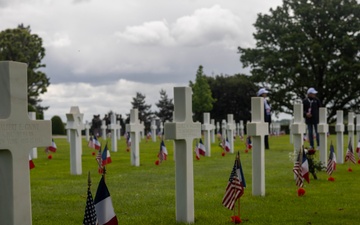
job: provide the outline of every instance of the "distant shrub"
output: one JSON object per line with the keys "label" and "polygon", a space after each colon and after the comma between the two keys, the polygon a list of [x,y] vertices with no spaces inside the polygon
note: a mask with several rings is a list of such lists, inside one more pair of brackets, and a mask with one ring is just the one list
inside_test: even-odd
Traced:
{"label": "distant shrub", "polygon": [[58,116],[54,116],[51,118],[52,126],[52,134],[55,135],[64,135],[66,134],[65,131],[64,125],[61,118]]}

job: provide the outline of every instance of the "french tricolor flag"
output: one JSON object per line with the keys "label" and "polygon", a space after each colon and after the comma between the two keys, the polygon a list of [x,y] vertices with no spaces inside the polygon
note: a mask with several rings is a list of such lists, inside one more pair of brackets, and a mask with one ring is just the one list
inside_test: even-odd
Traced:
{"label": "french tricolor flag", "polygon": [[29,168],[31,169],[35,168],[35,165],[33,161],[31,156],[29,154]]}
{"label": "french tricolor flag", "polygon": [[100,150],[101,149],[101,145],[99,141],[97,140],[96,136],[94,136],[93,141],[94,147],[96,150]]}
{"label": "french tricolor flag", "polygon": [[226,152],[230,152],[230,144],[228,140],[228,138],[226,138],[225,143],[225,150]]}
{"label": "french tricolor flag", "polygon": [[206,149],[203,143],[201,137],[198,144],[198,150],[200,155],[205,156],[206,150]]}
{"label": "french tricolor flag", "polygon": [[102,153],[102,166],[104,166],[112,162],[110,155],[110,152],[107,147],[107,144],[106,144]]}
{"label": "french tricolor flag", "polygon": [[96,194],[94,201],[96,213],[99,225],[118,225],[118,221],[114,210],[110,194],[105,182],[104,177],[103,175],[101,179],[102,180],[100,180]]}
{"label": "french tricolor flag", "polygon": [[57,148],[57,147],[53,139],[52,140],[52,144],[51,145],[47,147],[47,150],[52,152],[56,152]]}

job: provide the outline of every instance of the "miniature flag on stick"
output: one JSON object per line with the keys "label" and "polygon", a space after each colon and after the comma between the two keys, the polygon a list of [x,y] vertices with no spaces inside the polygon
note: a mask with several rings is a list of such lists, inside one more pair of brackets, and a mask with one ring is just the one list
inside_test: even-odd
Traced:
{"label": "miniature flag on stick", "polygon": [[356,151],[358,155],[358,159],[359,157],[358,161],[359,165],[360,163],[360,140],[359,138],[357,146]]}
{"label": "miniature flag on stick", "polygon": [[106,165],[111,163],[112,161],[110,156],[110,152],[107,147],[107,144],[106,144],[103,150],[102,155],[102,166],[104,167]]}
{"label": "miniature flag on stick", "polygon": [[329,157],[327,167],[326,173],[327,172],[329,176],[328,180],[330,181],[334,181],[334,178],[330,175],[332,175],[333,171],[335,171],[336,167],[336,158],[333,144],[331,142],[330,149]]}
{"label": "miniature flag on stick", "polygon": [[305,150],[301,149],[300,150],[297,157],[296,156],[296,160],[294,164],[293,171],[295,175],[295,178],[296,184],[298,187],[298,196],[301,196],[305,194],[305,190],[303,189],[304,181],[303,183],[304,178],[303,176],[304,172],[302,171],[305,166],[305,164],[303,168],[303,159],[304,151]]}
{"label": "miniature flag on stick", "polygon": [[98,153],[96,157],[96,160],[98,164],[98,172],[99,174],[103,174],[102,158],[101,148],[100,150],[99,148]]}
{"label": "miniature flag on stick", "polygon": [[349,142],[348,147],[345,158],[345,162],[349,161],[347,162],[349,162],[349,166],[348,171],[351,172],[352,170],[350,166],[350,162],[354,163],[355,164],[356,162],[354,154],[352,145],[351,138],[350,138]]}
{"label": "miniature flag on stick", "polygon": [[46,148],[45,150],[47,153],[52,152],[56,152],[57,148],[57,147],[53,139],[52,138],[52,142],[51,145]]}
{"label": "miniature flag on stick", "polygon": [[90,172],[88,174],[88,182],[87,199],[85,209],[84,217],[83,221],[83,225],[97,225],[97,220],[95,207],[92,195],[90,188],[91,187],[91,183]]}
{"label": "miniature flag on stick", "polygon": [[245,145],[246,143],[246,148],[245,152],[247,153],[248,151],[252,149],[252,145],[251,136],[247,136],[246,141]]}
{"label": "miniature flag on stick", "polygon": [[154,163],[157,165],[159,165],[162,161],[167,159],[167,155],[168,155],[167,149],[165,145],[163,140],[162,139],[160,146],[160,150],[158,154],[158,160]]}
{"label": "miniature flag on stick", "polygon": [[102,177],[99,183],[98,187],[94,201],[96,211],[98,222],[99,225],[118,225],[118,221],[114,210],[110,194],[105,182],[103,174]]}
{"label": "miniature flag on stick", "polygon": [[88,147],[92,148],[96,150],[100,150],[101,148],[100,142],[97,140],[96,136],[92,137],[90,137],[90,139],[88,143]]}

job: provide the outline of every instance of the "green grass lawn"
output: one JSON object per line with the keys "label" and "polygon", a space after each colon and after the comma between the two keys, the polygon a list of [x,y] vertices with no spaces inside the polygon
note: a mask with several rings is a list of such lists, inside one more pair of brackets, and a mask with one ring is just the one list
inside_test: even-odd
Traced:
{"label": "green grass lawn", "polygon": [[[360,181],[360,165],[351,165],[353,172],[347,172],[348,164],[337,164],[337,169],[333,175],[335,182],[327,181],[328,175],[324,172],[318,173],[318,180],[311,179],[309,184],[305,185],[306,194],[302,197],[297,197],[297,188],[292,170],[293,164],[289,159],[289,153],[293,152],[293,146],[287,136],[270,137],[270,150],[265,150],[265,169],[266,193],[264,197],[252,196],[252,152],[244,153],[245,143],[238,138],[235,142],[235,151],[240,151],[242,164],[247,185],[245,193],[241,198],[241,218],[244,224],[254,224],[258,225],[271,224],[356,224],[360,218],[359,195]],[[109,189],[117,218],[122,225],[177,224],[175,216],[175,163],[173,159],[173,141],[164,141],[169,153],[168,159],[158,166],[155,165],[160,144],[159,140],[146,143],[145,138],[140,144],[140,167],[130,166],[130,153],[126,152],[125,139],[121,138],[118,142],[118,152],[111,152],[112,163],[107,166],[106,182]],[[54,138],[57,145],[57,152],[52,154],[54,159],[49,160],[42,148],[38,148],[38,159],[34,159],[35,168],[30,171],[31,177],[32,213],[34,225],[77,225],[82,224],[86,200],[87,184],[87,172],[91,171],[92,185],[91,189],[94,196],[101,177],[97,171],[97,163],[89,147],[83,138],[82,175],[70,175],[70,161],[69,144],[65,138]],[[204,225],[211,225],[230,224],[230,218],[234,213],[222,206],[221,202],[235,158],[235,154],[221,155],[222,150],[217,143],[213,143],[211,151],[211,157],[203,157],[199,160],[194,159],[194,178],[195,224]],[[331,139],[336,147],[336,136],[330,136]],[[344,143],[344,155],[347,150]],[[344,142],[348,141],[346,136]]]}

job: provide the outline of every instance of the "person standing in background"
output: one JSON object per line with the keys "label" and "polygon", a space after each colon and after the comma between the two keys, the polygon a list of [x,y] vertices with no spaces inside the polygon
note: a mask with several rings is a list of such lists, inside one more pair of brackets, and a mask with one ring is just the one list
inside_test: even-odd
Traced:
{"label": "person standing in background", "polygon": [[306,126],[307,124],[308,138],[310,145],[310,149],[314,149],[314,131],[316,137],[317,147],[319,147],[319,135],[317,130],[317,126],[319,122],[319,108],[321,107],[321,103],[319,99],[316,96],[317,92],[318,93],[313,87],[309,88],[307,92],[307,96],[303,101],[303,110]]}
{"label": "person standing in background", "polygon": [[[270,133],[271,115],[271,109],[270,105],[267,100],[266,98],[268,93],[269,93],[265,88],[261,88],[257,93],[258,98],[259,97],[263,97],[264,99],[264,122],[267,122],[268,124],[269,133]],[[268,135],[265,135],[264,138],[265,145],[265,149],[269,149],[269,140]]]}

